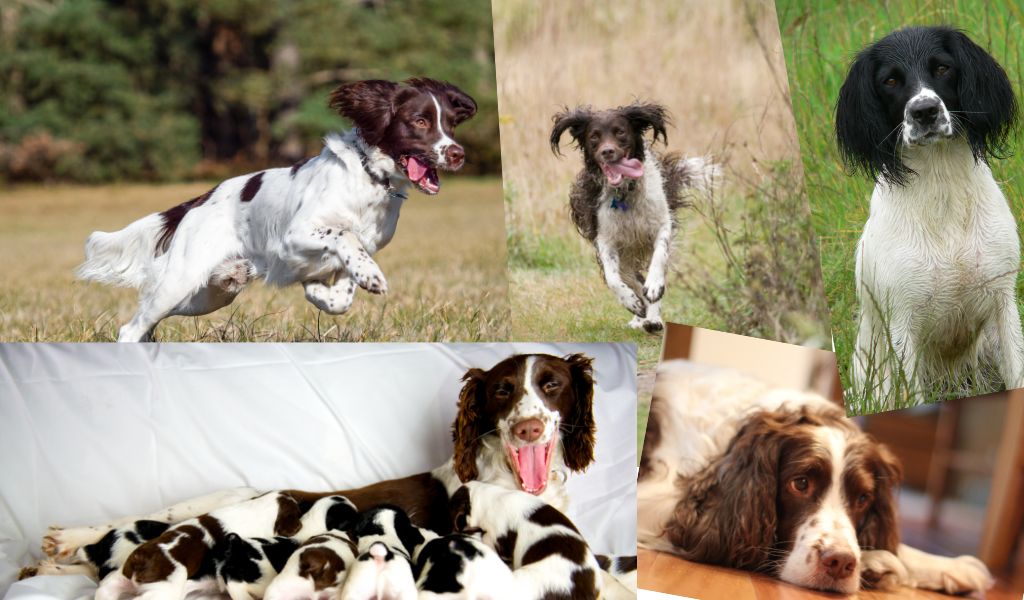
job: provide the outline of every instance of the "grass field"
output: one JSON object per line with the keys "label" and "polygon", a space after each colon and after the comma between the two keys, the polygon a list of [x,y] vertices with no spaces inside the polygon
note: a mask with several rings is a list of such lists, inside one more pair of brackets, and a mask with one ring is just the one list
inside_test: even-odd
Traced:
{"label": "grass field", "polygon": [[775,15],[769,2],[707,1],[541,3],[528,0],[494,1],[496,56],[510,270],[510,292],[514,339],[624,340],[637,342],[641,373],[649,371],[657,361],[661,338],[626,328],[630,316],[604,286],[591,247],[578,236],[568,218],[568,187],[582,164],[578,152],[567,147],[563,158],[553,156],[548,146],[552,115],[565,106],[588,104],[601,108],[623,105],[638,99],[663,103],[673,115],[668,148],[690,155],[711,154],[724,164],[725,182],[713,199],[683,212],[663,312],[664,320],[793,342],[825,344],[825,314],[805,201],[801,195],[799,164]]}
{"label": "grass field", "polygon": [[[428,197],[413,192],[404,207],[395,240],[376,256],[389,282],[389,296],[375,297],[360,290],[350,312],[337,318],[321,313],[305,300],[300,285],[274,289],[257,282],[244,291],[233,304],[204,317],[171,317],[156,329],[159,341],[454,341],[507,340],[509,316],[501,188],[497,178],[448,178],[439,197]],[[113,341],[119,326],[131,316],[136,306],[136,290],[112,288],[73,280],[73,270],[82,260],[85,237],[94,230],[113,231],[150,212],[162,210],[210,189],[210,182],[166,185],[32,186],[0,192],[0,281],[0,341]]]}
{"label": "grass field", "polygon": [[[1024,69],[1024,5],[1013,2],[992,3],[981,0],[954,0],[942,3],[931,0],[892,1],[872,0],[826,3],[809,0],[778,0],[777,7],[803,160],[806,186],[810,197],[814,226],[819,239],[823,280],[831,311],[832,332],[843,382],[848,387],[850,360],[856,335],[857,304],[854,285],[854,249],[867,216],[873,183],[860,176],[851,177],[844,170],[837,153],[833,128],[834,105],[851,59],[860,48],[903,25],[949,24],[962,29],[1001,62],[1020,94]],[[1024,216],[1024,157],[1018,142],[1016,155],[1007,160],[993,161],[992,168],[1010,202],[1019,224]],[[887,408],[900,408],[907,399],[848,399],[848,414],[864,414]],[[1018,279],[1018,300],[1024,299],[1024,275]]]}

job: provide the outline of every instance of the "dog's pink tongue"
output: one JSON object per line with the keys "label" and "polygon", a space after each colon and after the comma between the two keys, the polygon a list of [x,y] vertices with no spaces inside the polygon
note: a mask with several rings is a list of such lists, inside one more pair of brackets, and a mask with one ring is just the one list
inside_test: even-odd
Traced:
{"label": "dog's pink tongue", "polygon": [[519,470],[519,475],[525,491],[536,494],[541,492],[546,486],[547,480],[546,445],[531,445],[519,449],[517,459]]}
{"label": "dog's pink tongue", "polygon": [[420,181],[426,174],[429,168],[414,157],[409,157],[407,164],[407,173],[411,181],[416,182]]}
{"label": "dog's pink tongue", "polygon": [[643,163],[639,160],[635,158],[624,158],[612,163],[608,163],[607,167],[609,171],[623,176],[636,179],[643,176]]}

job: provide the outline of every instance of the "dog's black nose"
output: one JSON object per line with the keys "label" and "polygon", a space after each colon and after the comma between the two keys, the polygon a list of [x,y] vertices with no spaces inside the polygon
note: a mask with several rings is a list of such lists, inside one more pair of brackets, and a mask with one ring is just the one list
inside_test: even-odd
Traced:
{"label": "dog's black nose", "polygon": [[606,161],[612,161],[615,157],[616,152],[615,149],[606,147],[600,151],[601,157]]}
{"label": "dog's black nose", "polygon": [[938,98],[929,97],[921,99],[913,103],[909,108],[910,115],[914,121],[922,125],[930,125],[935,122],[939,114],[941,102]]}
{"label": "dog's black nose", "polygon": [[449,167],[454,170],[460,168],[463,164],[465,160],[465,153],[463,148],[458,145],[450,145],[445,152],[445,159]]}

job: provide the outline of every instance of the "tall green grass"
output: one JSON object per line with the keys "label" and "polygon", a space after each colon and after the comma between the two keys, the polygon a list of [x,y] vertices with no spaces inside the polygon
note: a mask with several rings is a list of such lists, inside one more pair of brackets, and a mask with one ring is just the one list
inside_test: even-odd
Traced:
{"label": "tall green grass", "polygon": [[[828,2],[809,0],[777,0],[776,6],[782,37],[813,222],[820,244],[822,276],[831,311],[832,333],[844,387],[850,388],[850,365],[857,332],[857,303],[854,284],[854,248],[867,217],[873,181],[846,173],[838,155],[833,127],[835,100],[855,52],[893,30],[908,25],[949,25],[959,28],[987,50],[1003,65],[1019,95],[1024,81],[1024,4],[1012,2],[910,0],[906,1],[863,0]],[[1017,136],[1015,156],[992,163],[994,175],[1000,181],[1019,224],[1024,216],[1024,150]],[[890,398],[847,398],[847,414],[864,414],[902,406]],[[935,401],[992,390],[979,380],[966,387],[956,386],[954,391],[931,391],[921,401]],[[1024,276],[1018,277],[1018,299],[1024,299]]]}

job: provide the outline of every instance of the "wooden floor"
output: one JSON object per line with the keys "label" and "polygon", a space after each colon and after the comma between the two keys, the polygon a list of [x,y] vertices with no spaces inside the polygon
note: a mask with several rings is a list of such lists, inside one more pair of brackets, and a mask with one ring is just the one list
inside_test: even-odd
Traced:
{"label": "wooden floor", "polygon": [[[891,592],[863,591],[853,596],[811,591],[761,575],[737,570],[693,563],[668,554],[638,549],[639,587],[643,589],[707,600],[836,600],[840,598],[856,598],[866,600],[888,600],[905,599],[928,600],[952,600],[953,596],[906,588]],[[985,596],[986,600],[1019,600],[1023,591],[1009,591],[1006,586],[998,585]]]}

